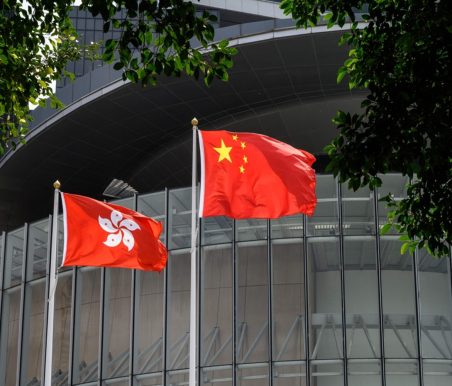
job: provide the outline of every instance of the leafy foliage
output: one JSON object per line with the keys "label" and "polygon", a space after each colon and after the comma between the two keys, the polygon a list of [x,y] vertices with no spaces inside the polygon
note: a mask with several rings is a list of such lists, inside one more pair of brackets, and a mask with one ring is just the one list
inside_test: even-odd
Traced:
{"label": "leafy foliage", "polygon": [[[282,0],[281,7],[287,14],[291,13],[300,28],[316,24],[322,14],[328,25],[351,23],[351,30],[343,35],[340,43],[350,45],[349,57],[338,71],[338,82],[347,76],[350,88],[367,88],[369,93],[362,103],[362,110],[358,115],[339,111],[333,121],[341,132],[325,149],[330,157],[329,169],[353,189],[365,186],[376,188],[382,183],[377,174],[392,171],[399,171],[411,178],[406,198],[396,203],[390,196],[385,198],[393,209],[388,219],[399,231],[407,235],[403,249],[427,246],[430,252],[439,256],[448,254],[452,240],[452,101],[452,2],[441,0],[376,0],[370,1],[348,0],[339,1],[325,0]],[[356,9],[364,10],[363,18],[367,23],[356,23]]]}
{"label": "leafy foliage", "polygon": [[[94,16],[101,15],[104,21],[104,32],[108,31],[112,25],[122,30],[121,38],[106,41],[102,59],[107,62],[115,62],[114,69],[123,70],[123,78],[146,85],[156,83],[158,75],[180,76],[184,73],[195,78],[202,77],[207,85],[215,79],[228,80],[228,71],[232,66],[232,57],[237,51],[229,46],[227,41],[212,43],[214,36],[212,24],[217,18],[205,12],[198,16],[193,3],[180,0],[82,0],[81,7],[91,12]],[[82,52],[96,59],[93,47],[77,46],[76,35],[69,16],[72,0],[28,0],[28,7],[24,8],[21,1],[4,0],[0,6],[0,156],[10,147],[15,148],[17,144],[24,141],[30,119],[29,103],[45,105],[48,96],[52,107],[62,107],[52,90],[51,83],[62,76],[74,77],[65,71],[67,62],[78,59]],[[123,9],[126,15],[126,19],[117,17]]]}

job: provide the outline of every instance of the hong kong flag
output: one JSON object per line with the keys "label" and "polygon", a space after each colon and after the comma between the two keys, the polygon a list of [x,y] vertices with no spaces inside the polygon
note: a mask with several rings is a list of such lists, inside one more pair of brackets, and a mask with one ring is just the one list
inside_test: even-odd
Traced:
{"label": "hong kong flag", "polygon": [[315,157],[306,151],[297,149],[287,144],[264,135],[249,133],[237,133],[225,131],[200,131],[199,136],[201,160],[201,187],[199,217],[219,216],[224,215],[235,219],[252,218],[274,218],[301,213],[312,215],[317,202],[315,192],[316,181],[315,172],[311,166],[315,161]]}
{"label": "hong kong flag", "polygon": [[91,266],[131,268],[143,270],[160,271],[165,267],[167,259],[167,250],[159,239],[162,229],[161,223],[134,211],[117,205],[107,204],[84,196],[62,193],[64,224],[64,235],[65,241],[64,245],[63,266]]}

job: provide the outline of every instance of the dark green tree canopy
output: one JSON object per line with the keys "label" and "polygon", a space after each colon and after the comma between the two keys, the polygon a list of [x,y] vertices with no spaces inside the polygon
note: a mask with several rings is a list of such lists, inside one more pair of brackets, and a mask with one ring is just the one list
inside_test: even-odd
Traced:
{"label": "dark green tree canopy", "polygon": [[[389,220],[394,223],[402,233],[406,233],[411,241],[405,243],[404,249],[427,246],[430,251],[438,255],[448,254],[452,240],[452,102],[452,2],[439,0],[377,0],[371,1],[283,0],[281,7],[295,18],[300,27],[315,24],[321,15],[328,21],[328,25],[351,23],[351,30],[343,36],[342,43],[350,46],[349,56],[338,74],[338,82],[346,76],[351,87],[368,89],[369,93],[362,103],[362,113],[352,115],[340,110],[334,120],[340,132],[337,137],[326,149],[331,158],[329,168],[353,189],[369,185],[372,189],[382,184],[377,174],[392,171],[399,171],[411,178],[407,193],[407,198],[400,202],[394,202],[389,196],[387,200],[394,208]],[[358,23],[354,17],[357,10],[362,10],[365,23]]]}
{"label": "dark green tree canopy", "polygon": [[[135,82],[140,81],[143,85],[155,84],[158,75],[179,76],[183,73],[196,78],[202,77],[207,85],[215,79],[228,80],[227,70],[232,66],[231,58],[237,50],[228,46],[227,40],[212,44],[214,37],[213,21],[217,18],[205,12],[201,14],[196,13],[194,3],[181,0],[82,0],[81,8],[86,9],[94,15],[101,15],[104,21],[104,31],[108,31],[112,25],[122,30],[121,38],[106,41],[102,59],[107,62],[115,62],[114,69],[123,70],[123,78]],[[26,8],[18,0],[4,0],[0,6],[0,156],[9,148],[24,140],[28,123],[31,118],[29,114],[29,103],[45,105],[45,97],[50,97],[52,107],[61,106],[51,87],[51,83],[62,76],[72,76],[64,70],[67,63],[78,58],[82,48],[77,45],[76,34],[69,17],[72,0],[29,0]],[[117,18],[121,11],[126,14],[126,18]]]}

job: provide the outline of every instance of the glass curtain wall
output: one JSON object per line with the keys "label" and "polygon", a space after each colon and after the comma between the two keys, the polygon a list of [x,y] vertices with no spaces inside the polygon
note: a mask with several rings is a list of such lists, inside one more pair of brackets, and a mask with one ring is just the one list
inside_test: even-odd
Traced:
{"label": "glass curtain wall", "polygon": [[[364,189],[352,192],[328,175],[319,175],[317,188],[318,206],[314,216],[292,216],[270,221],[262,220],[233,221],[223,217],[209,218],[201,220],[198,245],[198,384],[208,386],[220,385],[331,386],[444,386],[452,384],[452,283],[450,258],[436,259],[423,250],[401,255],[399,235],[393,230],[381,236],[378,230],[385,224],[388,208],[378,199],[391,192],[398,201],[404,196],[406,180],[396,174],[382,176],[384,186],[375,192]],[[55,296],[53,385],[101,385],[132,386],[183,385],[188,383],[190,284],[190,243],[191,189],[186,188],[144,195],[117,202],[164,222],[162,240],[170,250],[167,269],[160,273],[84,267],[60,269]],[[48,269],[50,236],[49,218],[2,235],[0,242],[1,263],[0,332],[0,384],[7,386],[39,386],[43,380],[45,333],[47,324]],[[58,258],[61,259],[62,245],[60,241]],[[63,239],[61,229],[57,238]]]}

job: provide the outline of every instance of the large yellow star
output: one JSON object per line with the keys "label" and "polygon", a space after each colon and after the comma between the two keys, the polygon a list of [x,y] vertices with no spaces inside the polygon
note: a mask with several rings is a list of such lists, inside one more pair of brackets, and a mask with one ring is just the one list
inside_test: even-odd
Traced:
{"label": "large yellow star", "polygon": [[214,150],[218,152],[219,154],[218,162],[220,162],[225,159],[232,163],[232,161],[229,154],[232,149],[232,147],[227,147],[224,143],[223,139],[221,139],[221,147],[214,147]]}

